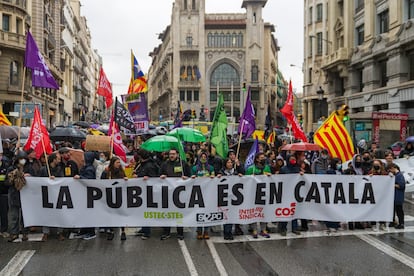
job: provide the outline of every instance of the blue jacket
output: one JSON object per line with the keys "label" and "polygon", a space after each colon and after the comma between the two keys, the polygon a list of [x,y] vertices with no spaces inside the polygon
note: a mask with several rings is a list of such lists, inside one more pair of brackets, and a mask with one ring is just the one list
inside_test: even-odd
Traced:
{"label": "blue jacket", "polygon": [[85,165],[80,171],[80,178],[83,179],[96,179],[96,170],[94,166],[93,167],[93,162],[95,158],[95,154],[92,152],[85,152],[84,155]]}
{"label": "blue jacket", "polygon": [[398,205],[402,205],[404,201],[405,183],[405,179],[402,173],[400,172],[398,172],[395,176],[395,184],[399,184],[399,188],[395,188],[394,204]]}

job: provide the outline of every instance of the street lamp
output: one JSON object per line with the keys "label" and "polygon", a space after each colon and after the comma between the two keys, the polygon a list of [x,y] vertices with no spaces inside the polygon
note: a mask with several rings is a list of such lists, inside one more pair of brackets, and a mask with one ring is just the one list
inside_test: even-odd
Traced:
{"label": "street lamp", "polygon": [[320,86],[318,90],[316,92],[318,96],[319,104],[319,118],[323,117],[322,116],[322,112],[321,107],[322,109],[322,103],[324,92],[324,91],[321,86]]}

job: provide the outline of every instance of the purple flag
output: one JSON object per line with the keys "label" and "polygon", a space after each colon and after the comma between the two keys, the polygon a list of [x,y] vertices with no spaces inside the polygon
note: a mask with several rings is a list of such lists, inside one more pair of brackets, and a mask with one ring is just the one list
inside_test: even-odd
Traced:
{"label": "purple flag", "polygon": [[258,139],[256,138],[246,158],[245,163],[245,168],[247,171],[247,168],[254,164],[255,155],[259,152],[259,150]]}
{"label": "purple flag", "polygon": [[256,128],[255,121],[255,115],[254,108],[251,102],[250,97],[250,86],[248,91],[245,108],[240,118],[239,122],[238,133],[246,138],[250,137],[252,135]]}
{"label": "purple flag", "polygon": [[136,131],[139,132],[147,131],[149,127],[149,118],[147,106],[147,96],[146,98],[147,93],[136,93],[130,94],[121,95],[122,99],[123,99],[123,103],[128,105],[128,109],[134,121]]}
{"label": "purple flag", "polygon": [[32,70],[32,86],[35,87],[49,88],[58,90],[59,86],[56,82],[48,67],[45,62],[45,61],[38,48],[30,32],[27,32],[26,48],[25,57],[25,63],[24,65]]}

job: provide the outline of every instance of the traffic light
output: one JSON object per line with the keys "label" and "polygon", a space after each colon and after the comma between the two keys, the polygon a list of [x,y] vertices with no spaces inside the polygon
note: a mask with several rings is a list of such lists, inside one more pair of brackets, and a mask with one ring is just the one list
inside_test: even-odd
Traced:
{"label": "traffic light", "polygon": [[191,118],[194,119],[196,118],[196,114],[195,109],[192,109],[191,112]]}
{"label": "traffic light", "polygon": [[242,90],[245,91],[246,91],[246,82],[243,82],[242,85]]}
{"label": "traffic light", "polygon": [[298,114],[297,118],[299,123],[302,124],[303,122],[303,118],[302,114]]}
{"label": "traffic light", "polygon": [[344,122],[349,120],[349,107],[345,104],[343,104],[340,109],[336,111],[336,113],[340,119],[341,120]]}

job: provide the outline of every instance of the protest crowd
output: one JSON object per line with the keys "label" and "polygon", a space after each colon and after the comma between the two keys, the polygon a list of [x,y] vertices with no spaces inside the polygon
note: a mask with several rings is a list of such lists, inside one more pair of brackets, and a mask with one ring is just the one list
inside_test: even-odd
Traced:
{"label": "protest crowd", "polygon": [[[64,241],[72,231],[80,238],[87,240],[95,238],[98,232],[109,240],[114,239],[114,228],[95,228],[69,229],[42,227],[25,228],[21,211],[20,190],[25,186],[25,177],[47,177],[53,178],[67,177],[77,179],[100,179],[157,178],[180,177],[184,179],[205,177],[216,178],[232,175],[317,174],[372,175],[386,175],[391,174],[395,176],[395,194],[394,211],[396,218],[391,222],[370,222],[366,221],[356,222],[324,221],[319,222],[329,232],[335,232],[340,230],[369,229],[383,230],[387,227],[404,228],[404,215],[403,208],[405,181],[398,167],[393,161],[395,157],[392,151],[379,149],[374,142],[370,148],[359,148],[345,168],[339,158],[331,158],[327,150],[313,151],[286,151],[281,148],[289,142],[277,140],[272,144],[261,143],[257,144],[258,150],[254,154],[251,164],[247,166],[238,157],[235,150],[230,149],[225,159],[216,154],[215,148],[210,142],[184,143],[185,161],[181,159],[178,149],[173,148],[164,152],[151,152],[140,147],[141,139],[136,139],[137,143],[127,144],[129,160],[125,163],[120,158],[105,151],[84,151],[81,145],[77,152],[82,151],[84,156],[83,166],[79,166],[72,156],[74,152],[73,145],[68,142],[55,145],[55,151],[47,156],[43,155],[37,158],[34,149],[13,151],[10,143],[3,141],[0,157],[0,201],[1,235],[11,242],[21,237],[23,241],[27,241],[29,231],[39,231],[43,233],[42,241],[47,241],[51,233],[56,234],[58,240]],[[287,222],[279,222],[276,230],[269,229],[267,221],[245,225],[223,224],[223,235],[225,240],[232,240],[234,235],[248,234],[255,238],[270,238],[269,231],[276,231],[284,237],[287,233]],[[292,233],[300,236],[302,231],[310,231],[307,219],[296,219],[292,221]],[[211,231],[218,231],[216,227],[196,227],[197,239],[208,239]],[[143,226],[135,234],[145,239],[151,237],[151,227]],[[171,227],[164,227],[160,239],[165,240],[171,237]],[[413,145],[408,142],[401,155],[413,153]],[[184,239],[183,227],[177,227],[177,239]],[[121,228],[121,240],[126,240],[125,228]],[[237,144],[237,137],[229,138],[230,144]]]}

